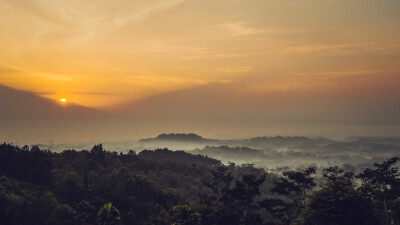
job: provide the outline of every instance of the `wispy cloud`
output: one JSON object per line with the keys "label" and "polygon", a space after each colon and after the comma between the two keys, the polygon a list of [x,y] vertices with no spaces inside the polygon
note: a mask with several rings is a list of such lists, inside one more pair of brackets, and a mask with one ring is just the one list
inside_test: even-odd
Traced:
{"label": "wispy cloud", "polygon": [[16,72],[28,74],[32,76],[35,76],[48,79],[50,80],[67,81],[73,81],[75,76],[69,75],[60,74],[52,73],[48,73],[37,70],[31,68],[19,66],[9,65],[5,67],[3,67],[3,70],[8,71],[6,72],[16,73]]}
{"label": "wispy cloud", "polygon": [[[91,95],[102,96],[119,95],[125,95],[121,93],[102,92],[62,92],[62,94],[67,95]],[[35,92],[31,92],[38,95],[53,95],[60,94],[59,92],[45,91],[39,91]]]}
{"label": "wispy cloud", "polygon": [[232,23],[226,23],[218,25],[217,28],[221,28],[227,30],[231,36],[237,36],[250,35],[262,33],[266,31],[267,30],[261,29],[259,29],[251,27],[245,24],[245,22],[236,22]]}
{"label": "wispy cloud", "polygon": [[284,53],[299,52],[307,52],[328,51],[343,51],[355,49],[362,49],[374,46],[375,43],[371,42],[367,43],[363,43],[349,44],[337,44],[327,45],[329,44],[323,45],[314,45],[298,46],[294,46],[285,48]]}
{"label": "wispy cloud", "polygon": [[68,37],[70,42],[84,41],[88,41],[104,35],[109,34],[134,22],[148,17],[160,11],[167,10],[186,1],[187,0],[173,0],[157,1],[153,0],[144,2],[136,1],[130,1],[122,4],[117,1],[113,2],[102,0],[97,1],[96,4],[80,1],[54,1],[32,0],[6,0],[7,3],[35,17],[41,18],[46,23],[55,24],[63,27],[66,30],[55,30],[48,27],[41,26],[40,30],[34,35],[36,39],[39,39],[47,34],[55,34],[59,33],[60,37]]}
{"label": "wispy cloud", "polygon": [[[65,1],[37,0],[4,0],[0,6],[0,55],[1,61],[0,82],[53,97],[59,97],[57,93],[76,95],[76,101],[81,104],[102,104],[107,97],[109,102],[126,100],[125,95],[138,99],[159,93],[164,93],[219,81],[236,80],[244,89],[259,85],[259,90],[271,88],[309,90],[326,84],[340,86],[344,84],[330,81],[342,77],[359,77],[361,81],[366,76],[379,78],[380,74],[398,73],[399,69],[399,36],[396,27],[398,15],[379,15],[374,23],[365,25],[365,15],[368,7],[375,7],[371,0],[366,1],[360,9],[356,3],[348,4],[346,10],[342,11],[344,1],[321,1],[311,0],[297,1],[233,0],[211,1],[175,0]],[[392,9],[390,2],[382,2],[382,8]],[[355,0],[358,4],[363,0]]]}
{"label": "wispy cloud", "polygon": [[392,71],[372,70],[357,70],[353,71],[336,71],[316,72],[299,72],[293,73],[300,77],[317,77],[321,79],[336,77],[337,77],[358,76],[376,74],[385,74]]}
{"label": "wispy cloud", "polygon": [[[44,2],[39,1],[35,0],[5,0],[4,2],[14,6],[20,8],[26,13],[28,13],[39,17],[49,22],[52,22],[62,26],[69,27],[73,26],[73,24],[71,20],[64,19],[60,14],[57,14],[55,10],[50,6],[54,6],[55,2],[52,3],[48,1]],[[45,7],[47,6],[48,8]]]}

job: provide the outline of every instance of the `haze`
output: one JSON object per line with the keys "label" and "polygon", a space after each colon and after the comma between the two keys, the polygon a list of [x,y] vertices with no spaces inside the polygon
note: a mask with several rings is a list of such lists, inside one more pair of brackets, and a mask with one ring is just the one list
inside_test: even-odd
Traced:
{"label": "haze", "polygon": [[[400,136],[400,0],[390,0],[215,0],[79,1],[33,0],[0,0],[0,137],[6,141],[63,139],[68,140],[95,140],[136,139],[165,132],[193,132],[212,137],[247,137],[259,135],[324,135],[328,136],[385,135]],[[61,104],[62,97],[69,101]]]}

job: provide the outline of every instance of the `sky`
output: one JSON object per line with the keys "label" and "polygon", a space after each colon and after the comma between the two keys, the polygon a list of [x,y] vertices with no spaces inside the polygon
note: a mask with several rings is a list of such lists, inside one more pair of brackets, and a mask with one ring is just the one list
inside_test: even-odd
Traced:
{"label": "sky", "polygon": [[[283,120],[287,127],[291,120],[298,124],[321,121],[325,124],[342,124],[346,126],[353,123],[398,126],[400,107],[400,1],[396,0],[172,0],[95,0],[68,1],[54,0],[0,0],[0,84],[55,101],[65,97],[69,103],[126,116],[144,114],[151,122],[171,113],[202,124],[214,117],[213,123],[229,131],[228,125],[236,122],[236,127],[254,128],[251,124],[257,124],[258,133],[273,123],[278,128]],[[152,118],[146,113],[140,112],[138,105],[150,112],[158,111],[163,113]],[[195,107],[201,108],[201,116],[192,116]],[[244,118],[254,118],[250,123],[238,123]],[[396,129],[390,129],[387,134],[400,135]],[[236,115],[226,119],[226,111]],[[295,130],[301,132],[301,126]],[[271,118],[266,123],[265,117]]]}

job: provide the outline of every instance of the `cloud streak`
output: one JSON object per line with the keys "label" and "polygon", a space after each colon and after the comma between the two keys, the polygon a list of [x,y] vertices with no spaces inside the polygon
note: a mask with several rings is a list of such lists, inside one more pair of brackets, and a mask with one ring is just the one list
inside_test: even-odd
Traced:
{"label": "cloud streak", "polygon": [[[400,70],[400,56],[398,24],[399,16],[391,12],[399,5],[393,1],[380,2],[378,8],[375,1],[318,1],[314,0],[294,1],[267,1],[263,0],[241,1],[223,0],[219,1],[163,0],[133,1],[127,0],[111,1],[101,0],[94,2],[90,1],[6,0],[0,7],[0,56],[3,68],[0,72],[0,83],[19,89],[26,90],[54,99],[67,96],[73,96],[70,101],[86,106],[103,107],[135,101],[153,96],[210,84],[227,82],[234,83],[244,95],[255,93],[269,93],[274,96],[288,92],[293,95],[300,92],[311,93],[317,90],[329,90],[319,93],[323,96],[330,96],[334,90],[346,90],[346,95],[353,96],[348,87],[356,82],[374,88],[374,81],[381,89],[385,79],[390,79],[393,84],[400,84],[396,77]],[[391,96],[382,96],[389,101]],[[373,24],[369,18],[375,18]]]}

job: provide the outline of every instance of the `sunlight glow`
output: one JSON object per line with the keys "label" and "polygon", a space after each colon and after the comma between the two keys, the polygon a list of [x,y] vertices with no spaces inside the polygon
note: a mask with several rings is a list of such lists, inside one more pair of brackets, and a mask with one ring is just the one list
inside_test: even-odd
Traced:
{"label": "sunlight glow", "polygon": [[[178,0],[118,1],[99,0],[95,1],[79,1],[20,0],[8,1],[0,6],[0,85],[34,93],[58,103],[76,104],[87,107],[101,109],[120,106],[169,93],[178,94],[190,89],[196,91],[208,85],[218,85],[228,81],[224,95],[231,96],[229,85],[237,87],[243,98],[264,98],[272,95],[282,98],[290,94],[291,102],[296,102],[299,97],[318,90],[320,94],[311,96],[312,99],[338,95],[348,96],[360,93],[360,89],[382,91],[382,98],[393,99],[387,90],[389,85],[398,95],[400,64],[400,0],[377,1],[373,0],[338,0],[324,1],[312,0],[292,1],[241,0],[201,1]],[[225,97],[217,100],[229,104],[237,102],[234,98]],[[373,17],[375,23],[365,23]],[[59,100],[68,97],[65,102]],[[370,85],[367,89],[364,84]]]}
{"label": "sunlight glow", "polygon": [[61,102],[66,102],[67,100],[63,98],[64,99],[60,99]]}

